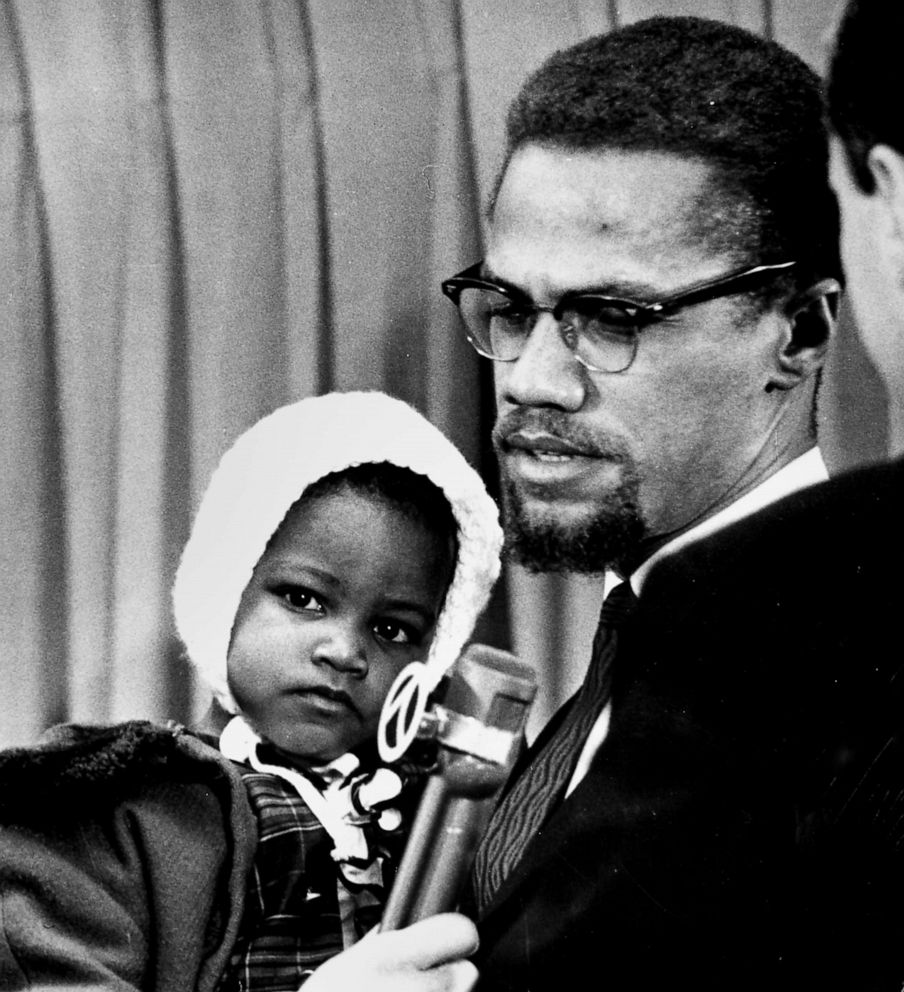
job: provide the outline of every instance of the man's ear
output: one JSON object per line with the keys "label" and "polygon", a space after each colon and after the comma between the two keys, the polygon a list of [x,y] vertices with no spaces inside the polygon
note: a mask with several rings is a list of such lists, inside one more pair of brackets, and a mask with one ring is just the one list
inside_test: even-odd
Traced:
{"label": "man's ear", "polygon": [[867,167],[874,182],[874,188],[870,196],[874,206],[874,220],[878,228],[876,235],[881,244],[884,257],[892,262],[900,272],[904,272],[904,155],[886,144],[877,144],[871,148],[867,156]]}
{"label": "man's ear", "polygon": [[817,372],[824,363],[827,349],[835,329],[841,285],[834,279],[826,278],[818,281],[805,290],[794,295],[784,310],[787,321],[785,338],[779,344],[775,369],[766,390],[789,390]]}
{"label": "man's ear", "polygon": [[867,167],[875,183],[875,189],[873,195],[879,198],[891,225],[890,234],[897,239],[900,245],[904,245],[904,156],[896,150],[885,144],[877,144],[870,149],[867,158]]}

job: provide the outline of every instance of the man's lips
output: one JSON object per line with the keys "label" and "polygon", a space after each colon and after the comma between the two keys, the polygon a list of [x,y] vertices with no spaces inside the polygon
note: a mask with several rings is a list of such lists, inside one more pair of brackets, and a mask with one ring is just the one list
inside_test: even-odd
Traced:
{"label": "man's lips", "polygon": [[507,482],[518,490],[524,499],[530,495],[546,502],[567,501],[574,498],[588,498],[601,482],[600,472],[608,473],[620,459],[602,450],[588,438],[532,427],[522,426],[497,434],[497,449]]}
{"label": "man's lips", "polygon": [[600,457],[596,451],[571,441],[559,435],[541,431],[537,432],[524,430],[518,430],[501,437],[501,447],[504,453],[521,452],[540,458],[552,456],[555,460],[575,458],[593,458]]}

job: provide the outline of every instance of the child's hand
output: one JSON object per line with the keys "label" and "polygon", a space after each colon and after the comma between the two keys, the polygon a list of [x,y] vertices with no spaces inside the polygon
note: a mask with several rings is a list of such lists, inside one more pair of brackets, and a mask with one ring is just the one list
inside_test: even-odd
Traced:
{"label": "child's hand", "polygon": [[369,992],[470,992],[479,975],[474,964],[464,959],[475,951],[479,943],[476,928],[468,918],[456,913],[445,913],[428,918],[401,930],[381,933],[374,929],[351,948],[328,961],[316,970],[303,986],[304,992],[346,992],[350,989],[365,989]]}

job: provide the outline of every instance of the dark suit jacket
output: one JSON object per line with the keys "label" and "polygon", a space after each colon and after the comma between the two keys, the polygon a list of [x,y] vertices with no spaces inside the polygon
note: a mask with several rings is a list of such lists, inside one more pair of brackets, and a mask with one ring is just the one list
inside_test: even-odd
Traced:
{"label": "dark suit jacket", "polygon": [[904,464],[848,476],[789,498],[763,513],[669,558],[648,579],[634,621],[620,634],[610,731],[585,780],[554,814],[481,921],[480,989],[558,990],[579,977],[582,988],[619,989],[900,990],[904,981],[904,688],[900,631],[904,618],[904,586],[897,573],[904,557]]}

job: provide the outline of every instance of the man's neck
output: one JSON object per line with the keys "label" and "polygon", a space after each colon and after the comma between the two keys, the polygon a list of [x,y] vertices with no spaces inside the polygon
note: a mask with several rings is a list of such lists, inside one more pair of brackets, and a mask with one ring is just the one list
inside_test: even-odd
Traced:
{"label": "man's neck", "polygon": [[[808,431],[793,432],[783,443],[763,445],[754,460],[749,463],[741,474],[726,487],[714,502],[703,508],[691,519],[669,532],[649,536],[642,543],[631,562],[625,563],[629,566],[626,574],[630,574],[657,551],[683,534],[698,527],[765,483],[769,479],[817,445],[816,440]],[[775,432],[770,439],[775,440]]]}
{"label": "man's neck", "polygon": [[621,575],[631,576],[636,591],[651,566],[656,559],[743,518],[797,490],[824,480],[828,477],[822,457],[815,445],[811,445],[772,473],[762,478],[753,486],[744,487],[732,501],[720,501],[720,505],[687,525],[667,535],[658,535],[645,542],[630,562],[621,562],[616,570]]}

